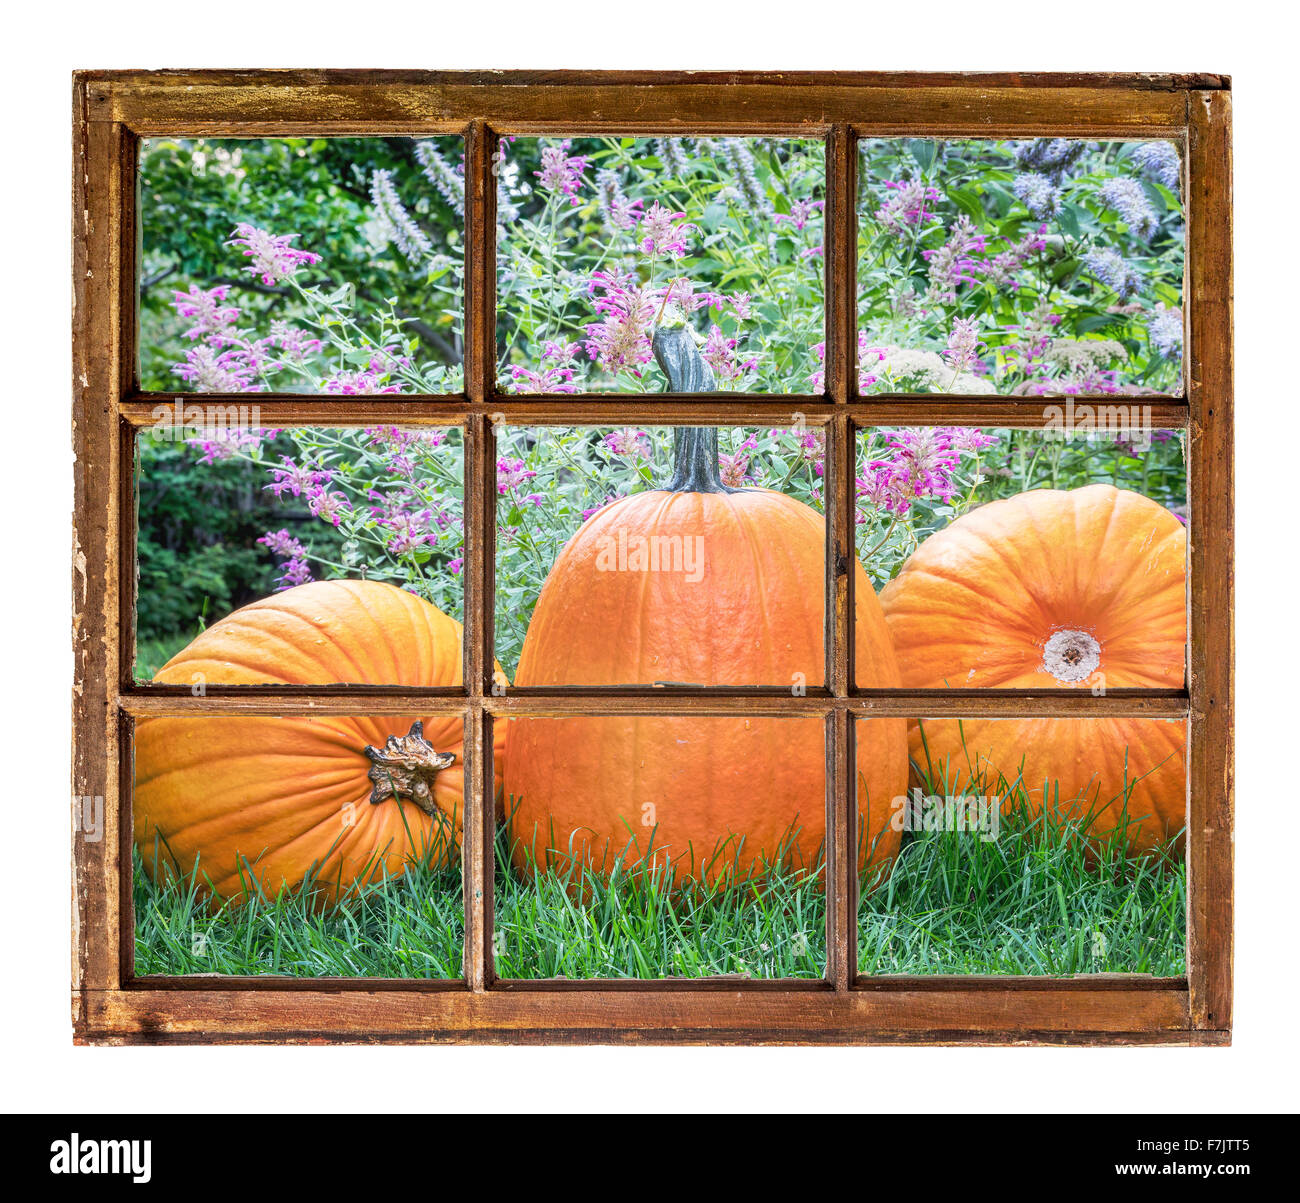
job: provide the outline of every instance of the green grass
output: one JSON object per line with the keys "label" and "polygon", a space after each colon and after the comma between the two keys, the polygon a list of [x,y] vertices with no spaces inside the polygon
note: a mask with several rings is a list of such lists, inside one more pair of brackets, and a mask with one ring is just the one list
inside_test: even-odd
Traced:
{"label": "green grass", "polygon": [[[1004,817],[996,842],[956,831],[909,833],[899,857],[883,880],[865,882],[859,910],[859,970],[872,974],[1070,974],[1116,971],[1174,976],[1184,972],[1185,868],[1170,856],[1129,857],[1113,842],[1089,854],[1072,825],[1031,818],[1023,811]],[[694,887],[672,896],[662,874],[620,869],[607,881],[588,877],[584,893],[551,872],[525,881],[510,867],[505,832],[498,836],[495,914],[497,973],[504,978],[699,977],[732,973],[755,978],[820,976],[825,960],[825,898],[816,875],[773,871],[761,888],[733,879],[714,888]],[[460,977],[463,938],[459,871],[418,865],[336,908],[316,908],[308,888],[208,911],[197,895],[194,879],[153,884],[135,857],[136,972],[140,974],[281,974],[297,976]]]}
{"label": "green grass", "polygon": [[152,882],[137,850],[133,858],[136,931],[135,972],[139,975],[197,974],[441,978],[460,978],[464,937],[460,871],[414,863],[403,874],[368,887],[359,898],[327,909],[313,905],[314,887],[310,884],[272,899],[256,894],[211,912],[197,892],[198,874]]}
{"label": "green grass", "polygon": [[[498,836],[494,929],[496,965],[499,976],[510,978],[597,978],[705,977],[730,974],[756,978],[821,978],[825,962],[825,896],[818,865],[811,871],[770,866],[760,880],[736,874],[722,875],[713,883],[686,882],[673,889],[669,871],[625,865],[620,858],[606,879],[577,866],[524,878],[512,868],[505,830]],[[783,866],[784,848],[773,855],[774,866]]]}
{"label": "green grass", "polygon": [[859,971],[864,974],[1012,974],[1060,976],[1097,972],[1120,972],[1175,976],[1185,973],[1185,866],[1177,858],[1158,854],[1132,858],[1109,843],[1090,860],[1074,826],[1032,817],[1022,808],[1002,818],[999,839],[985,843],[977,834],[951,831],[912,833],[891,872],[879,883],[864,883],[859,908]]}

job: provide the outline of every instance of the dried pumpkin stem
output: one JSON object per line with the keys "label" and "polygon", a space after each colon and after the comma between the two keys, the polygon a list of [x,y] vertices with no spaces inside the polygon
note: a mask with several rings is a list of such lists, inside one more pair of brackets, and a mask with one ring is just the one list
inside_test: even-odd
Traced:
{"label": "dried pumpkin stem", "polygon": [[[722,484],[718,456],[718,433],[715,427],[676,427],[674,433],[674,473],[666,488],[672,492],[723,493],[727,494],[745,491]],[[652,350],[657,363],[667,378],[670,392],[699,393],[715,391],[716,383],[712,370],[702,358],[692,330],[687,326],[657,326],[652,337]]]}
{"label": "dried pumpkin stem", "polygon": [[371,804],[378,804],[392,797],[406,797],[431,816],[436,814],[438,809],[432,792],[437,773],[454,763],[455,755],[451,753],[438,753],[424,737],[422,721],[416,720],[405,737],[389,736],[383,749],[367,745],[363,752],[373,764],[367,775],[373,786],[370,798]]}

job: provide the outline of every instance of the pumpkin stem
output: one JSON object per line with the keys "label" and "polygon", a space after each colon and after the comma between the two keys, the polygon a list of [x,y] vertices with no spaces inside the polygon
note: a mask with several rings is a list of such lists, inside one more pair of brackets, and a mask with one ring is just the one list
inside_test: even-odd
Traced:
{"label": "pumpkin stem", "polygon": [[1101,646],[1093,636],[1085,631],[1072,629],[1059,629],[1053,633],[1044,646],[1043,659],[1043,668],[1062,683],[1072,683],[1084,680],[1091,676],[1099,666]]}
{"label": "pumpkin stem", "polygon": [[[674,472],[666,488],[671,492],[732,493],[745,491],[722,484],[719,468],[717,428],[676,427],[674,433]],[[656,326],[652,339],[652,350],[657,363],[667,378],[669,392],[712,392],[716,387],[713,372],[700,353],[692,330],[686,325],[664,326]]]}
{"label": "pumpkin stem", "polygon": [[363,753],[373,762],[367,776],[373,784],[370,800],[371,804],[378,804],[391,797],[406,797],[431,816],[437,813],[438,808],[433,796],[433,785],[437,774],[455,761],[453,753],[438,753],[424,738],[422,721],[416,720],[405,737],[389,736],[383,750],[367,745]]}

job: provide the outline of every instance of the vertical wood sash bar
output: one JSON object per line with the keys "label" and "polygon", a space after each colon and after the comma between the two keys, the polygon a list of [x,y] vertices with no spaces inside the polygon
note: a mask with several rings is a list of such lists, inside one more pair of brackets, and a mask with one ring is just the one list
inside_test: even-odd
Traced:
{"label": "vertical wood sash bar", "polygon": [[[465,596],[465,677],[469,703],[465,732],[465,810],[462,842],[465,932],[464,973],[470,990],[487,989],[494,975],[491,950],[494,796],[490,746],[490,720],[483,710],[484,692],[491,688],[494,563],[494,436],[487,417],[473,414],[466,424],[464,499],[466,553]],[[465,388],[470,401],[482,404],[491,394],[495,370],[495,190],[493,138],[484,121],[474,121],[466,133]]]}
{"label": "vertical wood sash bar", "polygon": [[826,389],[836,403],[857,399],[856,340],[856,225],[854,209],[857,171],[856,140],[849,126],[837,125],[832,130],[826,142],[826,191],[824,256],[826,299],[825,309]]}
{"label": "vertical wood sash bar", "polygon": [[853,826],[849,802],[851,795],[848,785],[852,778],[852,714],[841,709],[826,717],[828,832],[826,847],[827,931],[827,979],[838,992],[848,992],[856,973],[855,924],[852,910],[856,883],[856,857],[852,854]]}
{"label": "vertical wood sash bar", "polygon": [[1233,413],[1231,145],[1231,100],[1228,92],[1194,92],[1189,95],[1189,171],[1190,445],[1189,458],[1190,692],[1188,870],[1188,971],[1191,1021],[1194,1029],[1225,1030],[1231,1027],[1233,952],[1233,516]]}
{"label": "vertical wood sash bar", "polygon": [[121,981],[121,909],[122,816],[118,787],[119,737],[118,496],[120,473],[116,411],[122,388],[122,228],[131,207],[121,191],[130,174],[128,157],[131,140],[121,125],[88,120],[86,86],[77,80],[73,94],[74,347],[73,370],[73,429],[75,514],[72,573],[74,662],[72,795],[73,885],[73,1023],[81,1021],[81,992],[117,989]]}
{"label": "vertical wood sash bar", "polygon": [[[827,388],[837,407],[857,397],[854,196],[856,177],[855,139],[849,127],[838,125],[831,131],[827,144],[827,199],[825,224]],[[853,427],[847,412],[837,412],[826,432],[825,483],[827,530],[827,686],[836,697],[845,697],[853,687],[854,540]],[[852,853],[853,830],[851,757],[849,753],[849,714],[841,711],[827,718],[827,854],[828,978],[838,991],[847,991],[854,977],[854,924],[851,906],[856,861]]]}

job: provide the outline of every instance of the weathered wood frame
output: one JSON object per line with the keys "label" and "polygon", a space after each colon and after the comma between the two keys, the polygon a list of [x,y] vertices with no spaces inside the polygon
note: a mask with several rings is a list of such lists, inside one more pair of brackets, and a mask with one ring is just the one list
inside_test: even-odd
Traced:
{"label": "weathered wood frame", "polygon": [[[73,797],[103,797],[106,829],[99,843],[74,835],[72,1012],[77,1040],[98,1043],[241,1041],[1226,1044],[1230,1039],[1232,992],[1233,624],[1232,337],[1230,84],[1223,76],[271,71],[79,73],[74,79],[74,712]],[[1042,404],[980,396],[857,397],[854,359],[856,139],[864,135],[1170,137],[1185,149],[1188,238],[1185,394],[1153,405],[1153,424],[1189,431],[1189,663],[1184,690],[1065,692],[857,690],[852,680],[853,439],[857,427],[882,423],[1044,425]],[[466,689],[449,694],[335,686],[304,689],[211,688],[206,698],[130,682],[134,603],[133,436],[163,396],[141,393],[136,376],[136,164],[139,138],[164,134],[269,136],[308,133],[332,135],[462,134],[466,140],[466,391],[454,396],[354,400],[302,395],[258,395],[268,424],[459,423],[466,434]],[[779,423],[796,409],[827,427],[827,686],[810,691],[625,689],[491,692],[495,422]],[[491,725],[511,715],[631,713],[821,715],[827,727],[828,962],[824,981],[512,982],[492,976],[492,890]],[[465,858],[466,977],[458,982],[134,977],[130,865],[130,728],[144,714],[407,712],[462,711],[467,719]],[[852,769],[854,716],[1145,715],[1189,722],[1189,892],[1186,978],[859,978],[855,969]],[[827,389],[821,396],[509,397],[495,385],[493,142],[500,133],[778,134],[826,139]]]}

